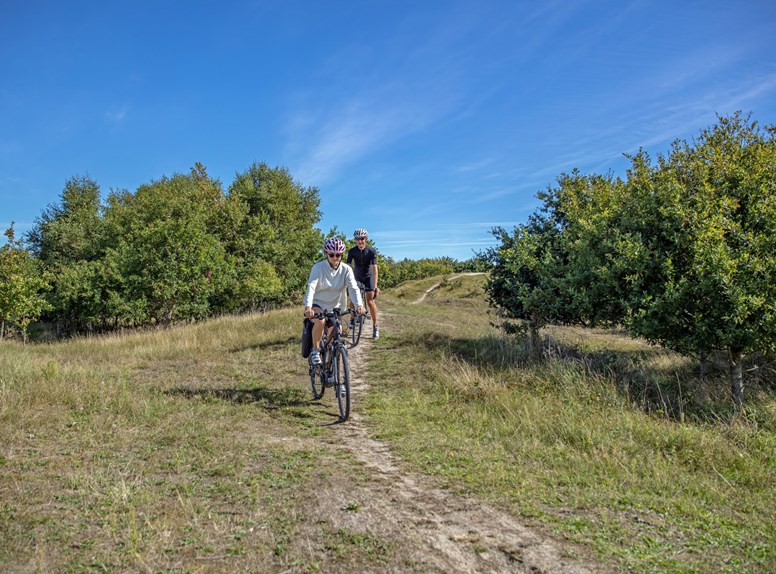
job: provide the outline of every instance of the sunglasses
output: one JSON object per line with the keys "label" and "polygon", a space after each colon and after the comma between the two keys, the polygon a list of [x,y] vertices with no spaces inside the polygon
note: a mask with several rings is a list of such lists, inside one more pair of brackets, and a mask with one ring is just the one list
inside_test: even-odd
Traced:
{"label": "sunglasses", "polygon": [[342,258],[342,254],[338,253],[327,253],[327,257],[336,258]]}
{"label": "sunglasses", "polygon": [[354,239],[357,241],[366,241],[367,238],[363,237],[358,237]]}

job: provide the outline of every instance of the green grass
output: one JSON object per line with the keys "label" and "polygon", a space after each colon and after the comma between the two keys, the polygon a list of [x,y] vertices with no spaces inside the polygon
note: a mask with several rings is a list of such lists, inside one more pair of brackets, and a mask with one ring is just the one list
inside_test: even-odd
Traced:
{"label": "green grass", "polygon": [[[321,512],[322,494],[369,483],[369,473],[339,448],[328,424],[336,419],[334,404],[311,402],[305,362],[299,357],[299,308],[166,329],[35,345],[0,341],[0,572],[80,571],[366,571],[411,568],[396,541]],[[564,328],[547,329],[549,361],[530,362],[518,342],[504,338],[493,326],[482,292],[483,277],[447,277],[407,283],[380,296],[382,338],[369,346],[370,394],[357,407],[376,436],[391,445],[407,469],[432,474],[453,490],[475,496],[588,549],[618,572],[776,572],[776,401],[772,384],[750,385],[746,412],[737,415],[730,407],[725,376],[699,382],[692,362],[614,332]],[[358,517],[361,504],[355,498],[325,511]],[[435,283],[442,283],[419,304],[411,304]]]}
{"label": "green grass", "polygon": [[331,480],[349,483],[362,474],[338,449],[333,449],[324,425],[333,420],[333,405],[311,402],[305,363],[299,356],[297,332],[301,325],[298,309],[253,316],[224,318],[197,325],[127,335],[80,339],[53,344],[23,346],[9,342],[0,343],[0,571],[115,571],[119,570],[186,571],[280,571],[294,566],[299,571],[315,571],[357,556],[362,568],[379,560],[353,546],[344,558],[326,551],[330,533],[324,528],[308,528],[321,483]]}
{"label": "green grass", "polygon": [[[770,572],[776,570],[776,400],[771,390],[752,388],[753,398],[745,415],[736,415],[728,406],[724,377],[713,382],[721,396],[711,407],[697,397],[706,395],[711,384],[695,380],[685,359],[610,332],[555,328],[549,353],[554,359],[540,363],[528,361],[517,343],[504,340],[493,328],[484,303],[447,297],[428,298],[418,306],[394,305],[390,295],[382,300],[390,315],[385,322],[385,335],[370,364],[382,392],[370,395],[369,418],[379,435],[416,469],[442,477],[449,487],[475,495],[550,528],[557,534],[592,548],[604,561],[617,563],[617,568],[645,572]],[[424,283],[414,292],[405,284],[402,300],[411,300],[428,287]]]}

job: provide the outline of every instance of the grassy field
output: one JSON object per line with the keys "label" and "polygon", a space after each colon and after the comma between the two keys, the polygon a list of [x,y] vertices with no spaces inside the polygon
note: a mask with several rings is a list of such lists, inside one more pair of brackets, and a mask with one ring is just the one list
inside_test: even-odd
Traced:
{"label": "grassy field", "polygon": [[39,572],[64,571],[280,571],[294,566],[301,571],[317,571],[332,563],[370,565],[370,546],[358,538],[343,546],[343,533],[331,532],[324,519],[309,526],[309,512],[321,484],[342,473],[359,480],[359,469],[331,445],[325,424],[333,420],[333,410],[311,401],[305,365],[299,354],[300,311],[296,309],[254,316],[225,318],[169,330],[77,340],[43,346],[0,343],[0,571]]}
{"label": "grassy field", "polygon": [[[612,332],[565,328],[547,329],[547,362],[531,363],[519,344],[506,342],[493,326],[479,288],[482,278],[462,278],[446,281],[419,305],[391,304],[392,325],[370,365],[383,383],[379,393],[371,393],[369,413],[377,436],[393,445],[397,452],[417,469],[446,477],[449,487],[471,493],[551,528],[557,533],[588,546],[619,568],[643,572],[776,572],[776,398],[772,389],[749,388],[751,400],[744,415],[731,412],[725,373],[703,383],[694,376],[696,366],[681,357]],[[433,281],[403,285],[392,294],[403,304],[415,300]]]}
{"label": "grassy field", "polygon": [[[369,482],[370,476],[336,445],[328,423],[335,421],[331,405],[312,402],[298,343],[301,321],[299,308],[252,316],[224,318],[172,329],[36,345],[0,342],[0,572],[87,571],[217,572],[226,571],[370,571],[401,554],[390,541],[343,530],[316,512],[321,485],[345,481]],[[776,399],[772,389],[753,387],[746,413],[737,415],[728,410],[725,377],[700,384],[687,361],[612,332],[557,328],[548,330],[548,362],[528,362],[518,343],[501,337],[484,302],[481,276],[416,281],[381,295],[382,339],[371,346],[368,364],[371,389],[362,411],[375,436],[391,445],[409,469],[438,476],[450,489],[475,496],[588,548],[614,569],[647,572],[776,572]],[[411,303],[439,280],[442,284],[420,304]]]}

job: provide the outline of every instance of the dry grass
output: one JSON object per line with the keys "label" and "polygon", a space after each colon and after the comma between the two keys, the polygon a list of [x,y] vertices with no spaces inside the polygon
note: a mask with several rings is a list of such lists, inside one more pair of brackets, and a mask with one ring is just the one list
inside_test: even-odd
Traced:
{"label": "dry grass", "polygon": [[[278,572],[371,571],[404,563],[400,545],[373,532],[343,530],[321,513],[320,492],[338,492],[370,481],[368,473],[339,449],[327,424],[337,418],[332,404],[311,403],[305,363],[299,358],[299,309],[293,309],[153,331],[37,345],[0,342],[0,568],[9,572],[90,571]],[[482,296],[482,277],[445,281],[421,305],[408,304],[443,277],[404,286],[380,296],[385,321],[381,340],[370,346],[369,371],[368,422],[411,468],[435,475],[452,489],[478,497],[594,550],[603,561],[621,570],[664,572],[768,572],[776,570],[774,516],[776,485],[776,400],[771,386],[751,386],[752,398],[743,417],[728,407],[725,378],[698,382],[692,363],[616,333],[570,329],[547,330],[549,361],[530,363],[519,345],[496,332]],[[333,512],[356,513],[358,507],[329,503]]]}
{"label": "dry grass", "polygon": [[311,403],[305,364],[298,355],[298,309],[254,316],[232,317],[168,330],[73,340],[55,344],[22,346],[7,342],[0,344],[0,570],[26,572],[79,571],[281,571],[292,567],[300,571],[315,571],[353,562],[366,569],[381,560],[354,543],[343,542],[331,553],[332,535],[325,522],[310,517],[321,481],[351,483],[362,475],[331,443],[325,427],[334,414],[331,405]]}
{"label": "dry grass", "polygon": [[[506,340],[493,328],[484,303],[445,297],[427,298],[422,305],[393,307],[380,354],[372,364],[383,380],[382,393],[372,395],[369,413],[380,435],[417,468],[443,477],[452,488],[475,494],[553,529],[556,533],[593,548],[606,562],[614,561],[621,570],[665,572],[770,572],[776,570],[774,511],[776,507],[776,395],[766,386],[752,387],[746,415],[737,415],[730,406],[724,373],[709,381],[698,380],[694,362],[612,331],[554,328],[545,331],[547,359],[539,363],[530,361],[519,342]],[[404,285],[405,299],[412,297],[413,286]]]}

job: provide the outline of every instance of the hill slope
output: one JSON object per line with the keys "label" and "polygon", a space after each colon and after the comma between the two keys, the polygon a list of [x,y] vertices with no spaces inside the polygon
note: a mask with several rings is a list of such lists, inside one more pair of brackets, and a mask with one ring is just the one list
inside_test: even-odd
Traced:
{"label": "hill slope", "polygon": [[[0,569],[11,571],[115,570],[312,572],[355,571],[601,571],[633,568],[643,571],[767,571],[773,568],[773,421],[768,419],[717,426],[677,422],[641,412],[589,365],[571,369],[564,359],[541,366],[523,364],[518,350],[498,337],[484,303],[481,276],[437,278],[400,286],[378,299],[383,313],[380,341],[365,340],[350,353],[355,380],[352,421],[338,425],[330,395],[312,402],[305,362],[299,355],[300,309],[243,317],[229,317],[174,329],[35,346],[0,343],[0,532]],[[411,304],[436,283],[420,304]]]}

